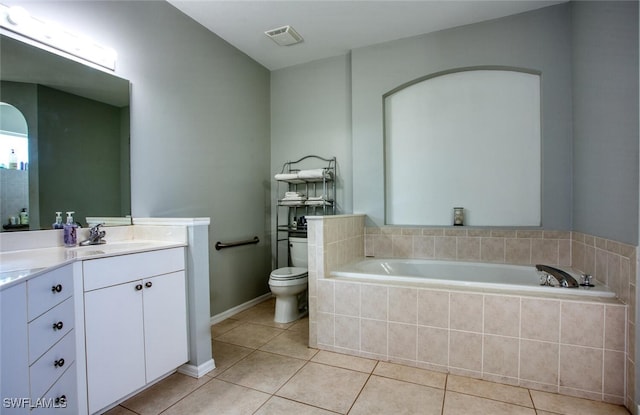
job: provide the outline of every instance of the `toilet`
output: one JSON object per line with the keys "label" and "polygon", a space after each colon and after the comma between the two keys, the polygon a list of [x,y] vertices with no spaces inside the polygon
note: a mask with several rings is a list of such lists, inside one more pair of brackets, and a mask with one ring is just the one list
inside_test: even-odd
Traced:
{"label": "toilet", "polygon": [[285,267],[276,269],[270,274],[269,283],[270,289],[276,300],[274,321],[277,323],[288,323],[294,321],[307,314],[307,299],[308,267],[307,239],[298,237],[289,237],[289,251],[293,267]]}

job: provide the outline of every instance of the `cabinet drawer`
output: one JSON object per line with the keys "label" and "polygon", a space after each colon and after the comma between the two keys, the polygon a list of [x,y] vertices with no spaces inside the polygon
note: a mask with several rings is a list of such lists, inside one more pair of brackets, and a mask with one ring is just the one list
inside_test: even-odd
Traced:
{"label": "cabinet drawer", "polygon": [[133,254],[83,261],[84,291],[88,291],[124,283],[157,275],[183,270],[185,267],[184,248],[174,248],[135,254]]}
{"label": "cabinet drawer", "polygon": [[74,328],[74,310],[73,297],[71,297],[28,324],[29,338],[29,365],[33,364],[36,360],[54,344],[64,337],[70,330]]}
{"label": "cabinet drawer", "polygon": [[72,330],[50,349],[29,368],[31,387],[31,399],[34,400],[44,395],[45,393],[65,371],[70,366],[75,362],[75,331]]}
{"label": "cabinet drawer", "polygon": [[78,414],[78,405],[77,384],[75,364],[71,364],[58,381],[40,398],[36,401],[32,401],[31,404],[36,406],[31,413],[33,415],[52,414],[59,415],[74,415]]}
{"label": "cabinet drawer", "polygon": [[73,289],[73,272],[71,266],[64,266],[27,281],[28,309],[28,320],[31,321],[72,295]]}

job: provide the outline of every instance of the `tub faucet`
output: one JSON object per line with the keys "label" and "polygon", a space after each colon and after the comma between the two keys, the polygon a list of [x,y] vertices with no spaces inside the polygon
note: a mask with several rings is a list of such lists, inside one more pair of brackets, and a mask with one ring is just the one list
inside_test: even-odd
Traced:
{"label": "tub faucet", "polygon": [[550,266],[538,264],[535,268],[546,276],[546,280],[541,283],[541,285],[550,285],[550,277],[554,277],[558,282],[561,287],[570,288],[578,288],[579,286],[578,282],[568,273],[564,271]]}
{"label": "tub faucet", "polygon": [[103,226],[104,224],[100,223],[90,228],[89,234],[89,238],[87,240],[80,242],[79,246],[94,245],[104,244],[107,242],[103,239],[106,234],[106,231],[100,230],[100,226]]}

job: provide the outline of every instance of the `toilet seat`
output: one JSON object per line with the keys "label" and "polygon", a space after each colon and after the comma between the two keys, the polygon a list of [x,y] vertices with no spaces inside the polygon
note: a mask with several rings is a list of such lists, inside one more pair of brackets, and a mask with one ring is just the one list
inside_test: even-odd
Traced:
{"label": "toilet seat", "polygon": [[270,279],[278,281],[287,281],[305,278],[307,278],[308,274],[307,268],[297,267],[285,267],[274,270],[270,275]]}

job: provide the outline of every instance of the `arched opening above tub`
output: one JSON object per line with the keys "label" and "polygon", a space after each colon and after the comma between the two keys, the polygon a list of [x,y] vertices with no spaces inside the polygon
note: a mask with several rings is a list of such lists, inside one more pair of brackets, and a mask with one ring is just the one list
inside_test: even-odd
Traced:
{"label": "arched opening above tub", "polygon": [[454,207],[464,207],[464,224],[475,226],[541,226],[541,76],[539,72],[506,67],[474,67],[436,73],[401,85],[383,96],[384,113],[385,183],[385,223],[391,225],[452,225],[454,220]]}

